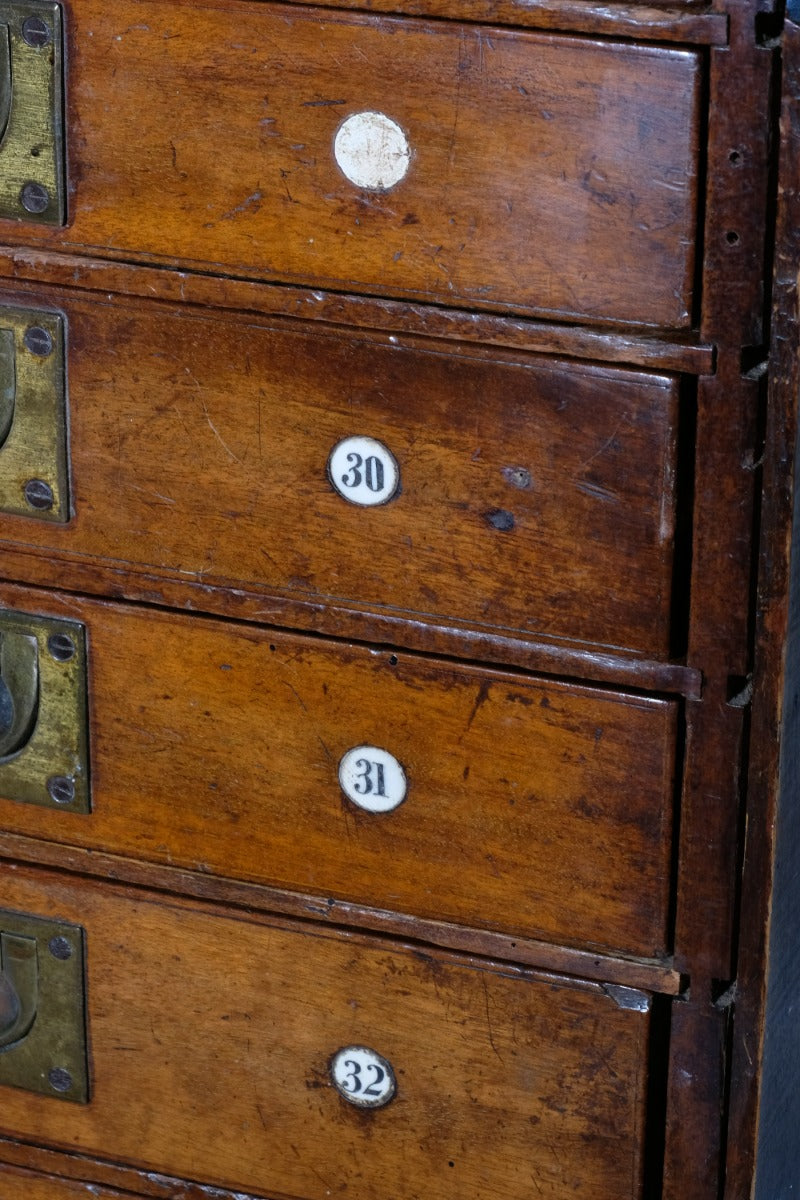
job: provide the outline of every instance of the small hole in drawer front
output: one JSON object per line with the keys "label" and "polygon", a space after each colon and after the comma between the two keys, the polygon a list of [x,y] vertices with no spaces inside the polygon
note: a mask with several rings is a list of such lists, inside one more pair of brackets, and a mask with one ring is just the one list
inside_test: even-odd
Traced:
{"label": "small hole in drawer front", "polygon": [[511,531],[515,525],[515,520],[513,514],[504,509],[493,509],[484,514],[486,521],[495,529],[499,531],[506,532]]}

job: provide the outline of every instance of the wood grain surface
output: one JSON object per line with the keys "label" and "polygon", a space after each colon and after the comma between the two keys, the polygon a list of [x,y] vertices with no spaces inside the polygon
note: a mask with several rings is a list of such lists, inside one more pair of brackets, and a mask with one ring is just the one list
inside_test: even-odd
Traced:
{"label": "wood grain surface", "polygon": [[387,298],[325,291],[321,289],[210,275],[145,263],[133,263],[105,248],[103,258],[39,247],[0,245],[0,276],[20,297],[40,285],[147,299],[173,300],[182,306],[223,309],[250,316],[291,317],[356,329],[401,333],[465,343],[508,348],[566,357],[698,375],[714,374],[716,348],[691,329],[673,331],[621,326],[610,328],[452,308]]}
{"label": "wood grain surface", "polygon": [[[345,1187],[371,1200],[391,1195],[406,1200],[428,1194],[432,1178],[441,1200],[539,1195],[559,1200],[567,1193],[586,1200],[641,1197],[642,1144],[647,1085],[647,996],[613,998],[602,987],[405,947],[278,921],[251,921],[138,892],[4,867],[2,890],[10,907],[76,920],[86,929],[93,1098],[86,1108],[3,1088],[2,1130],[89,1155],[95,1153],[135,1166],[268,1196],[322,1200]],[[391,1063],[397,1079],[397,1096],[382,1110],[356,1110],[331,1087],[328,1064],[335,1051],[352,1044],[373,1047]]]}
{"label": "wood grain surface", "polygon": [[59,1178],[48,1175],[42,1175],[0,1164],[0,1192],[5,1200],[136,1200],[134,1193],[114,1190],[99,1186],[90,1182]]}
{"label": "wood grain surface", "polygon": [[[68,147],[71,216],[66,230],[42,233],[12,221],[2,223],[6,240],[116,253],[234,274],[467,305],[674,327],[691,324],[702,69],[699,54],[687,50],[304,8],[221,0],[132,0],[123,6],[99,0],[71,0],[68,17]],[[343,175],[332,154],[333,140],[345,118],[369,111],[384,112],[405,131],[412,154],[404,181],[384,191],[355,186]]]}
{"label": "wood grain surface", "polygon": [[[346,602],[379,611],[460,620],[484,630],[515,631],[668,657],[675,544],[675,498],[680,391],[675,377],[378,335],[355,335],[220,314],[190,314],[171,306],[107,299],[102,304],[51,291],[48,296],[66,313],[74,519],[67,527],[0,514],[2,541],[148,572],[208,585],[244,587],[319,604]],[[371,509],[351,504],[332,487],[326,467],[333,447],[352,434],[379,440],[400,466],[399,494]]]}
{"label": "wood grain surface", "polygon": [[[655,957],[666,950],[677,711],[675,702],[603,691],[291,635],[116,604],[39,596],[2,586],[0,602],[24,610],[60,613],[85,622],[88,639],[92,812],[89,816],[0,801],[0,821],[9,831],[176,866],[359,902],[379,908],[575,945]],[[366,744],[392,753],[406,771],[409,795],[394,812],[368,813],[345,798],[339,786],[338,764],[348,750]]]}

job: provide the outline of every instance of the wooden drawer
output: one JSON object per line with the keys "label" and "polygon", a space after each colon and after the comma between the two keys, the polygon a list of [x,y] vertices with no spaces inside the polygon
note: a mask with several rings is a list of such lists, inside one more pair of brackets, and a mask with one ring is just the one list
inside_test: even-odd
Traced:
{"label": "wooden drawer", "polygon": [[143,1196],[98,1186],[74,1179],[60,1179],[47,1175],[42,1175],[0,1164],[0,1190],[4,1200],[146,1200]]}
{"label": "wooden drawer", "polygon": [[[199,315],[168,305],[79,299],[48,291],[66,314],[74,519],[67,526],[0,514],[0,536],[5,543],[119,565],[216,586],[243,586],[308,604],[331,604],[467,622],[480,628],[629,649],[658,658],[669,656],[676,518],[675,492],[680,390],[676,376],[569,363],[499,351],[490,354],[440,343],[318,330],[304,325],[226,314]],[[331,459],[332,451],[355,436],[377,441],[386,467],[382,493],[368,473],[376,447]],[[17,330],[17,361],[30,359],[21,324]],[[397,464],[397,489],[390,494],[391,458]],[[34,478],[43,470],[34,459],[28,466]]]}
{"label": "wooden drawer", "polygon": [[[589,1200],[641,1197],[650,999],[645,994],[526,971],[287,922],[253,919],[160,896],[5,867],[4,902],[16,910],[55,915],[85,928],[92,1091],[88,1107],[2,1087],[2,1130],[58,1147],[259,1195],[324,1200],[337,1191],[357,1192],[367,1200],[412,1200],[435,1193],[440,1200],[530,1198],[533,1179],[537,1194],[558,1200],[567,1194]],[[330,1059],[346,1047],[367,1047],[384,1057],[396,1077],[396,1095],[384,1108],[358,1109],[331,1086]]]}
{"label": "wooden drawer", "polygon": [[[72,0],[68,7],[67,145],[71,186],[68,227],[52,234],[6,222],[8,239],[49,240],[74,249],[184,263],[249,277],[300,281],[352,291],[672,327],[691,323],[702,69],[698,52],[506,30],[226,0],[134,0],[123,6],[100,0]],[[375,162],[375,145],[383,146],[392,166],[407,164],[406,175],[395,185]],[[341,147],[352,131],[355,168]],[[391,120],[390,125],[369,133],[378,118]]]}
{"label": "wooden drawer", "polygon": [[[650,957],[666,948],[677,703],[566,684],[208,620],[73,598],[47,600],[3,586],[2,603],[79,619],[88,631],[92,814],[42,808],[35,803],[0,801],[0,822],[10,831],[147,860],[477,927]],[[394,767],[374,751],[390,754],[405,774],[405,799],[392,782]],[[360,752],[341,769],[349,783],[340,787],[340,763],[354,747]]]}

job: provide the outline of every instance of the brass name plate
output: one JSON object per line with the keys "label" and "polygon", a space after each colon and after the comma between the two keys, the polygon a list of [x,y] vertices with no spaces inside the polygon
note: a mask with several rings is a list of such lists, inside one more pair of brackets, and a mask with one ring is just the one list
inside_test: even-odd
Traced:
{"label": "brass name plate", "polygon": [[64,225],[66,218],[63,70],[63,18],[61,6],[48,0],[0,0],[0,216],[53,225]]}
{"label": "brass name plate", "polygon": [[73,812],[90,812],[85,628],[78,622],[0,610],[0,794],[3,798]]}
{"label": "brass name plate", "polygon": [[89,1099],[84,971],[84,936],[82,928],[68,923],[0,910],[0,1083],[65,1100],[86,1104]]}
{"label": "brass name plate", "polygon": [[67,522],[71,516],[69,487],[65,360],[65,321],[63,315],[55,311],[26,309],[0,305],[0,511],[55,522]]}

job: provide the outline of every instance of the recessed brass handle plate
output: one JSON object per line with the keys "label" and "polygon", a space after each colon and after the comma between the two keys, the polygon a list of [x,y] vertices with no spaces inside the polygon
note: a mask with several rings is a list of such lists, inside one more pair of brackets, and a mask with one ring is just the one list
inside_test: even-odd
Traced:
{"label": "recessed brass handle plate", "polygon": [[84,970],[84,936],[82,928],[72,924],[0,910],[0,1083],[78,1103],[89,1101]]}
{"label": "recessed brass handle plate", "polygon": [[90,808],[85,629],[77,622],[0,610],[0,797],[72,812],[88,813]]}
{"label": "recessed brass handle plate", "polygon": [[0,306],[0,511],[57,522],[67,522],[70,516],[65,367],[65,320],[59,312]]}
{"label": "recessed brass handle plate", "polygon": [[48,0],[0,0],[0,217],[62,226],[66,219],[66,197],[64,151],[63,46],[63,20],[61,6]]}

